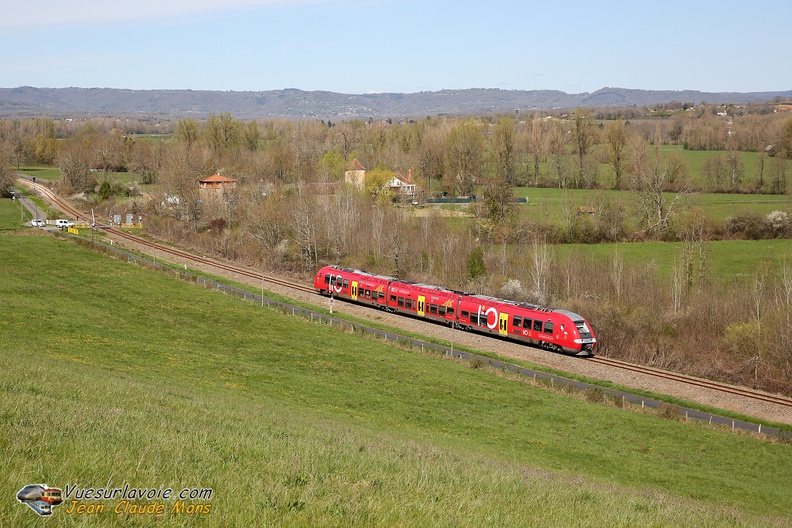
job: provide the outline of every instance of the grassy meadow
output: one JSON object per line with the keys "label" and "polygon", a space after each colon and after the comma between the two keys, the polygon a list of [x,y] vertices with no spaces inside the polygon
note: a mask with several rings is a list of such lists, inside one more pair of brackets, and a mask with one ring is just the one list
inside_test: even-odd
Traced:
{"label": "grassy meadow", "polygon": [[792,447],[571,398],[482,369],[397,348],[376,340],[296,318],[89,252],[64,239],[26,231],[29,236],[4,232],[0,234],[0,441],[4,455],[0,477],[0,526],[39,526],[40,518],[13,498],[25,484],[44,483],[62,488],[71,483],[86,487],[211,487],[209,514],[66,514],[67,502],[57,508],[49,522],[59,526],[253,526],[782,526],[792,521]]}

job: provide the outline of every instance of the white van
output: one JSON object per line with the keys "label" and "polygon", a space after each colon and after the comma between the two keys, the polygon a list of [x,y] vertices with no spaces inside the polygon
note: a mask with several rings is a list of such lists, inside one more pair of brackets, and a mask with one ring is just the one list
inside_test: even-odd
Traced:
{"label": "white van", "polygon": [[63,229],[64,228],[74,227],[75,223],[72,221],[64,219],[57,219],[55,223],[55,225],[59,228]]}

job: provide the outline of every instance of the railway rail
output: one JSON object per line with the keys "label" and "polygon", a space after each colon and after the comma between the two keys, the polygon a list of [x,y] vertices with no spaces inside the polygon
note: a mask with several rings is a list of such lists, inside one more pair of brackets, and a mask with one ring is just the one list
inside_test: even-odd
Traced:
{"label": "railway rail", "polygon": [[315,289],[300,284],[255,272],[248,269],[243,268],[197,256],[191,253],[156,243],[146,239],[132,235],[116,228],[110,227],[102,227],[103,231],[121,239],[129,241],[147,248],[155,250],[180,259],[232,273],[256,280],[289,288],[306,293],[315,293]]}
{"label": "railway rail", "polygon": [[[773,404],[792,409],[792,399],[703,379],[605,357],[597,356],[581,360],[615,368],[721,392]],[[255,272],[248,269],[220,262],[202,257],[139,237],[110,226],[98,226],[103,231],[116,237],[185,261],[232,273],[258,281],[273,284],[306,293],[315,294],[314,288]],[[73,207],[44,185],[35,183],[25,178],[19,178],[28,186],[36,190],[67,214],[78,220],[89,221],[86,215]]]}
{"label": "railway rail", "polygon": [[601,356],[595,356],[584,360],[591,362],[669,380],[718,391],[729,394],[745,397],[786,407],[792,409],[792,399],[730,385],[695,377],[631,363]]}

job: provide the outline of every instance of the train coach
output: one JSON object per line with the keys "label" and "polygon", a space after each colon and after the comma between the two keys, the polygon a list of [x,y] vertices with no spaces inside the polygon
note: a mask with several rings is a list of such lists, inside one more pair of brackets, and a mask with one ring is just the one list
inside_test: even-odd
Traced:
{"label": "train coach", "polygon": [[590,327],[582,316],[565,310],[554,309],[481,295],[467,295],[462,297],[459,307],[458,325],[467,330],[499,336],[554,351],[584,356],[593,356],[596,340]]}
{"label": "train coach", "polygon": [[554,351],[583,356],[593,356],[597,341],[593,331],[587,321],[581,316],[572,312],[486,296],[468,294],[435,286],[401,281],[394,278],[336,266],[325,266],[317,272],[314,282],[314,287],[318,293],[383,309],[394,313],[425,319],[470,331],[492,335]]}

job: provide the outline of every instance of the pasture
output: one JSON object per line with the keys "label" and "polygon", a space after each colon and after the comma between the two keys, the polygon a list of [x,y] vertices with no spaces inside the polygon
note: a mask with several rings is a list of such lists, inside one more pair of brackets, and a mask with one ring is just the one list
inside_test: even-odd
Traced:
{"label": "pasture", "polygon": [[212,513],[195,517],[66,516],[63,505],[52,515],[65,525],[228,525],[567,526],[777,526],[791,521],[792,453],[789,446],[586,402],[465,364],[402,350],[364,336],[350,334],[244,302],[92,253],[57,237],[0,235],[0,392],[0,444],[5,454],[0,489],[7,502],[0,512],[0,525],[35,525],[39,518],[10,497],[24,485],[33,482],[64,485],[204,486],[213,488]]}

